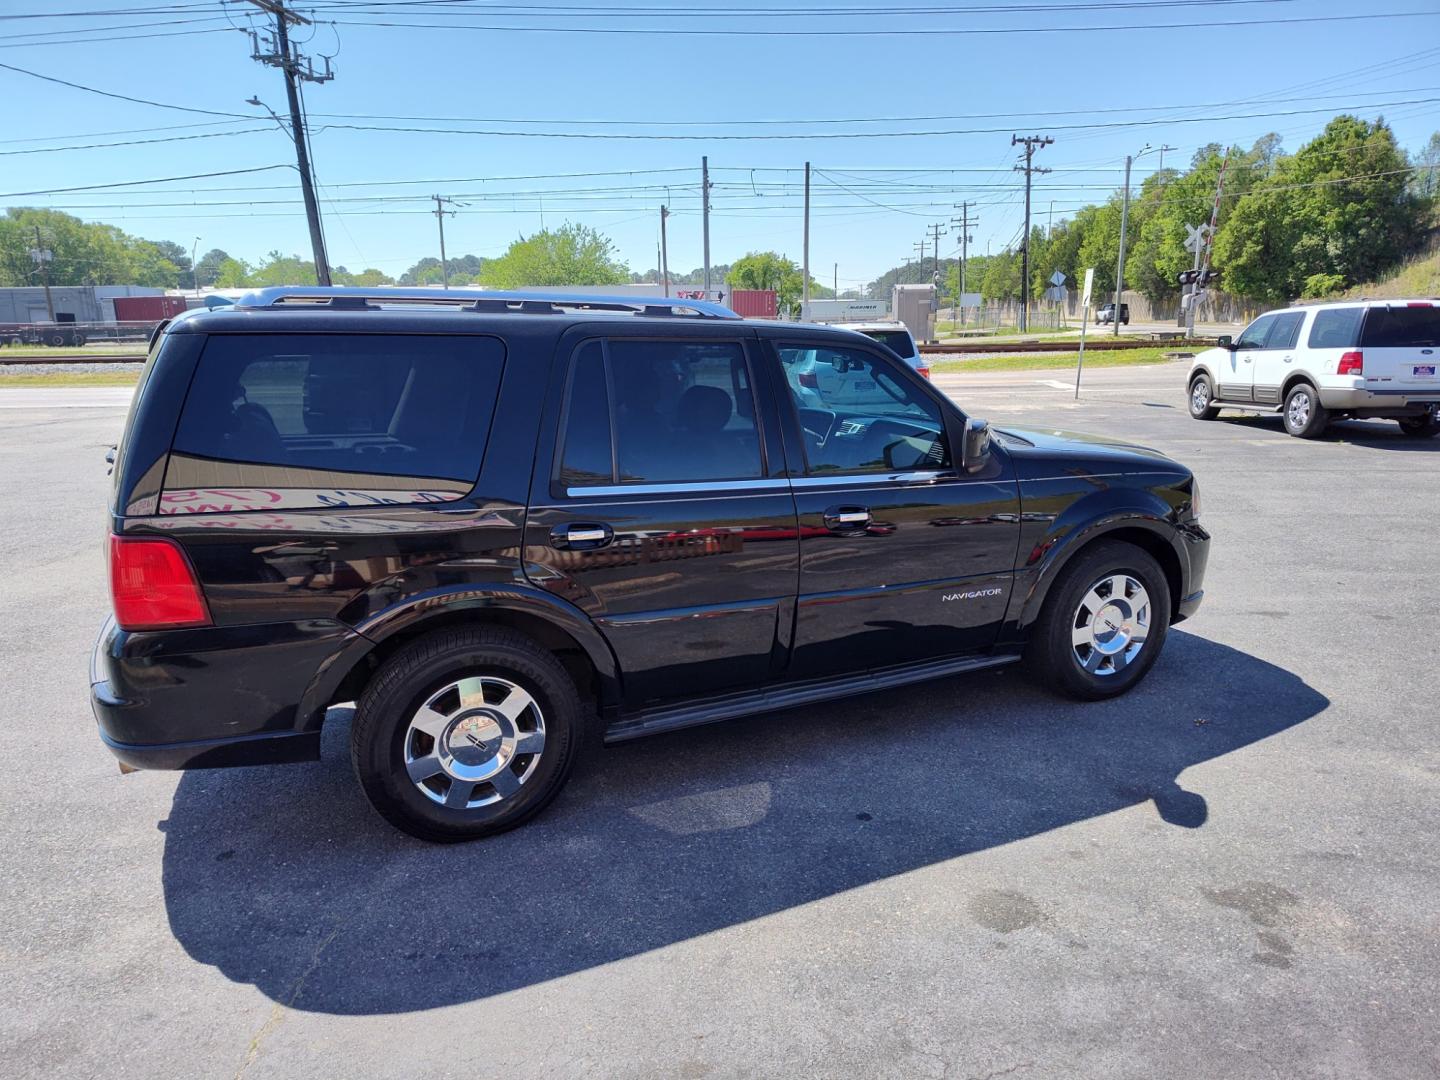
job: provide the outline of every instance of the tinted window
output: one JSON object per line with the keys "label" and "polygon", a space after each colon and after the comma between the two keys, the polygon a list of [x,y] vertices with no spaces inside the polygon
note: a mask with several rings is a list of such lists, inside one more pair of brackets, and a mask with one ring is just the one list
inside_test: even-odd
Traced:
{"label": "tinted window", "polygon": [[1271,350],[1280,350],[1293,348],[1298,338],[1299,332],[1305,317],[1305,312],[1288,312],[1276,316],[1266,340],[1265,348]]}
{"label": "tinted window", "polygon": [[902,357],[911,357],[915,355],[916,351],[910,334],[906,331],[861,331],[868,337],[890,348]]}
{"label": "tinted window", "polygon": [[1373,308],[1369,310],[1364,327],[1362,345],[1368,348],[1415,347],[1440,347],[1440,307],[1427,306]]}
{"label": "tinted window", "polygon": [[1317,312],[1307,340],[1308,348],[1352,348],[1358,344],[1360,327],[1365,308],[1359,307],[1323,309]]}
{"label": "tinted window", "polygon": [[1265,340],[1277,315],[1267,314],[1256,319],[1241,335],[1235,346],[1238,350],[1250,349],[1261,349],[1265,347]]}
{"label": "tinted window", "polygon": [[[180,418],[166,488],[225,482],[314,491],[345,484],[332,474],[356,474],[357,488],[394,488],[400,495],[384,501],[431,501],[421,492],[407,499],[401,485],[375,482],[385,477],[448,480],[449,497],[476,481],[503,363],[503,346],[494,339],[460,335],[213,335],[206,344]],[[269,468],[224,468],[226,464]]]}
{"label": "tinted window", "polygon": [[949,465],[939,405],[898,373],[894,362],[857,350],[828,347],[781,346],[777,349],[802,428],[810,473],[876,471],[941,468]]}
{"label": "tinted window", "polygon": [[[597,354],[586,349],[577,357],[561,472],[562,483],[568,486],[620,483],[666,483],[759,478],[764,472],[755,419],[755,406],[743,349],[736,343],[612,340]],[[614,458],[619,477],[611,473],[609,444],[601,450],[601,440],[610,438],[610,422],[595,405],[608,387],[608,417],[613,417]]]}
{"label": "tinted window", "polygon": [[597,341],[582,346],[573,364],[567,398],[560,479],[564,487],[612,483],[613,473],[610,408],[602,345]]}

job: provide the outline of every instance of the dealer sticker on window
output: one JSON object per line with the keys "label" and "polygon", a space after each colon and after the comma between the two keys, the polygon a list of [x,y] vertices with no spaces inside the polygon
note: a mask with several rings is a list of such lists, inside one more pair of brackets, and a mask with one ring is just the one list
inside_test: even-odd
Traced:
{"label": "dealer sticker on window", "polygon": [[1437,365],[1432,364],[1428,365],[1413,365],[1413,373],[1415,377],[1435,377],[1437,373]]}

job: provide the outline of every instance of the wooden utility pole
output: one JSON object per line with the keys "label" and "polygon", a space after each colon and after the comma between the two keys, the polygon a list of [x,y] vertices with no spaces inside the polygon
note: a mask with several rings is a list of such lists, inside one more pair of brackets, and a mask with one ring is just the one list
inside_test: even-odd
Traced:
{"label": "wooden utility pole", "polygon": [[670,296],[670,287],[668,273],[668,245],[666,229],[666,222],[670,212],[666,206],[662,205],[660,211],[661,259],[661,274],[664,293],[665,298]]}
{"label": "wooden utility pole", "polygon": [[802,291],[801,320],[809,318],[810,290],[810,214],[811,192],[811,164],[807,161],[804,167],[804,206],[802,268]]}
{"label": "wooden utility pole", "polygon": [[437,208],[433,212],[437,218],[439,233],[440,261],[442,274],[442,288],[448,290],[448,266],[446,252],[443,220],[446,213],[454,217],[455,211],[445,209],[446,204],[453,204],[453,200],[436,194],[432,196]]}
{"label": "wooden utility pole", "polygon": [[952,219],[951,225],[959,227],[961,249],[957,297],[956,302],[957,312],[956,317],[959,324],[963,325],[964,320],[962,301],[966,288],[966,277],[968,254],[968,243],[972,238],[969,231],[972,225],[978,224],[978,220],[969,218],[968,213],[968,201],[958,204],[958,208],[962,209],[961,219]]}
{"label": "wooden utility pole", "polygon": [[702,156],[702,196],[703,270],[703,286],[706,300],[711,300],[710,217],[710,193],[711,185],[708,172],[708,156]]}
{"label": "wooden utility pole", "polygon": [[287,8],[281,0],[249,0],[253,5],[274,16],[275,26],[273,37],[262,51],[258,34],[252,33],[252,57],[262,63],[282,69],[290,118],[289,132],[293,138],[318,283],[324,287],[332,284],[317,198],[314,189],[314,177],[308,151],[304,119],[299,97],[298,81],[322,83],[334,78],[327,59],[324,72],[316,72],[311,64],[296,50],[292,50],[288,35],[289,25],[310,25],[310,20]]}
{"label": "wooden utility pole", "polygon": [[1015,166],[1015,170],[1025,172],[1025,213],[1022,252],[1022,277],[1020,293],[1020,328],[1022,332],[1028,329],[1028,312],[1030,287],[1029,274],[1031,216],[1031,186],[1034,172],[1047,173],[1051,170],[1033,166],[1033,155],[1036,149],[1052,144],[1054,140],[1050,137],[1033,136],[1023,137],[1012,135],[1012,146],[1023,144],[1025,148],[1024,155],[1024,164]]}
{"label": "wooden utility pole", "polygon": [[53,323],[55,319],[55,312],[51,290],[48,267],[54,253],[44,247],[39,227],[37,224],[34,228],[35,246],[30,253],[41,275],[47,309],[48,320]]}

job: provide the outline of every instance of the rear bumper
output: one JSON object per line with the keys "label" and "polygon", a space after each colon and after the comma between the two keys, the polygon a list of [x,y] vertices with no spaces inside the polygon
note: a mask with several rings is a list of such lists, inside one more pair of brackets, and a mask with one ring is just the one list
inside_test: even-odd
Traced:
{"label": "rear bumper", "polygon": [[1320,403],[1327,409],[1339,411],[1364,411],[1376,414],[1413,415],[1423,413],[1440,402],[1440,385],[1433,390],[1417,388],[1393,389],[1378,387],[1366,387],[1362,385],[1351,388],[1319,388]]}
{"label": "rear bumper", "polygon": [[315,760],[319,751],[319,716],[302,715],[300,704],[327,664],[356,634],[338,624],[326,621],[207,628],[159,633],[128,633],[107,620],[96,643],[90,664],[91,704],[102,741],[124,765],[139,769],[186,769]]}

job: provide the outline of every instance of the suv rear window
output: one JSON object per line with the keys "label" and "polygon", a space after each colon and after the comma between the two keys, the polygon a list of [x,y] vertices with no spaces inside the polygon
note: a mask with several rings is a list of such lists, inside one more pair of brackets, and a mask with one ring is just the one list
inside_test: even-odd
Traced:
{"label": "suv rear window", "polygon": [[1440,307],[1426,305],[1420,306],[1370,308],[1366,318],[1361,345],[1368,348],[1440,347]]}
{"label": "suv rear window", "polygon": [[861,331],[866,336],[877,342],[887,346],[903,358],[909,358],[915,356],[915,349],[910,334],[905,331]]}
{"label": "suv rear window", "polygon": [[[505,352],[498,339],[473,336],[415,335],[254,335],[211,336],[201,357],[174,438],[161,512],[444,501],[465,494],[476,480],[490,424]],[[188,500],[186,488],[243,487],[242,498],[219,506],[203,492]]]}

